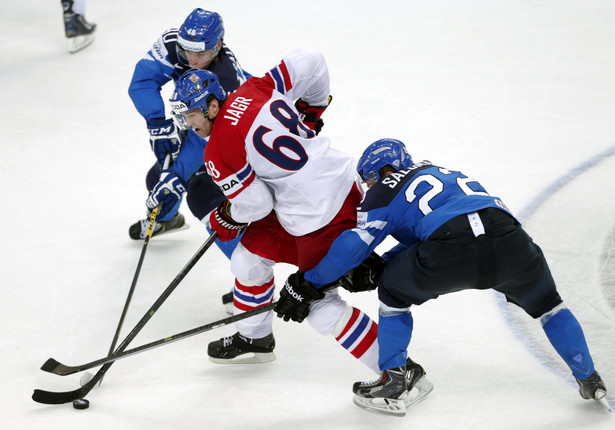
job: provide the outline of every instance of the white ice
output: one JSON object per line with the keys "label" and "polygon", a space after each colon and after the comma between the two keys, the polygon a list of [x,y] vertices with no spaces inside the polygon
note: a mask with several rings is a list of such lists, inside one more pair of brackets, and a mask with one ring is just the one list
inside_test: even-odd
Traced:
{"label": "white ice", "polygon": [[[269,1],[90,1],[86,18],[99,24],[96,42],[78,54],[67,54],[59,2],[38,0],[0,2],[1,173],[0,272],[0,429],[279,429],[614,429],[615,419],[596,402],[581,400],[572,376],[552,350],[538,324],[492,292],[467,292],[446,296],[414,309],[415,329],[409,353],[425,367],[436,389],[402,419],[358,409],[352,402],[351,383],[374,377],[329,338],[319,336],[308,326],[274,321],[277,360],[265,365],[221,366],[207,361],[206,343],[235,332],[231,325],[120,361],[111,367],[102,384],[86,397],[92,402],[88,411],[75,411],[71,405],[47,406],[31,401],[33,388],[64,392],[79,387],[79,375],[61,377],[38,370],[49,356],[72,365],[106,356],[143,244],[128,239],[128,226],[145,214],[144,174],[153,162],[144,123],[126,93],[134,66],[164,29],[180,25],[192,8],[200,6],[223,14],[227,42],[247,71],[260,76],[296,47],[314,47],[326,54],[332,81],[333,103],[325,114],[325,130],[336,146],[358,157],[366,145],[383,136],[404,139],[415,159],[426,159],[473,176],[523,218],[527,229],[545,251],[562,295],[583,326],[597,366],[612,394],[615,389],[615,189],[615,50],[615,4],[610,0],[553,0]],[[209,250],[131,345],[159,339],[225,317],[219,298],[232,284],[228,262],[217,249]],[[197,220],[183,207],[191,229],[152,239],[121,337],[128,333],[208,236]],[[373,293],[345,296],[376,319],[377,297]],[[281,265],[276,273],[279,284],[294,268]]]}

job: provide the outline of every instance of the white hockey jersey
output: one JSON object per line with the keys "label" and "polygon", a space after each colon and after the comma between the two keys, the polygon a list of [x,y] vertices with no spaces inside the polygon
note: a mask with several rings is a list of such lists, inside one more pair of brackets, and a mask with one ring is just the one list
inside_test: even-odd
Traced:
{"label": "white hockey jersey", "polygon": [[326,105],[330,92],[328,70],[322,53],[309,50],[297,50],[284,58],[281,63],[261,78],[251,78],[234,93],[229,96],[215,120],[211,135],[204,153],[204,159],[208,172],[232,203],[231,215],[237,222],[251,222],[260,220],[274,209],[282,226],[292,235],[299,236],[315,231],[328,224],[340,209],[356,179],[355,161],[350,155],[331,147],[328,137],[318,136],[301,122],[293,101],[299,98],[314,106]]}

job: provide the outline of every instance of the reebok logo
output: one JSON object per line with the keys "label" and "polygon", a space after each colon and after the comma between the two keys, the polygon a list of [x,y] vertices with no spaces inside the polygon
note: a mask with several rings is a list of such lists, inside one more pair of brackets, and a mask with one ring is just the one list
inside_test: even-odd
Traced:
{"label": "reebok logo", "polygon": [[286,289],[289,294],[296,300],[300,302],[303,302],[303,298],[299,293],[295,292],[291,285],[290,284],[286,284]]}

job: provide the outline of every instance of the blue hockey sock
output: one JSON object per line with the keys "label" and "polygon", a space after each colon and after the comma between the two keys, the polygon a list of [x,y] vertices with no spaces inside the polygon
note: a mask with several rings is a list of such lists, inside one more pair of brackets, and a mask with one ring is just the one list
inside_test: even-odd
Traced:
{"label": "blue hockey sock", "polygon": [[[217,239],[215,243],[218,247],[225,255],[230,261],[231,257],[234,250],[241,240],[242,234],[238,237],[230,241],[224,242]],[[211,235],[213,232],[207,224],[206,229]]]}
{"label": "blue hockey sock", "polygon": [[590,376],[594,371],[594,364],[587,345],[581,326],[568,308],[562,308],[554,314],[543,324],[543,328],[549,340],[557,352],[563,359],[571,370],[573,375],[577,379],[584,379]]}
{"label": "blue hockey sock", "polygon": [[407,355],[407,348],[411,338],[413,326],[413,320],[411,312],[405,309],[398,312],[383,311],[382,308],[379,312],[378,334],[379,356],[379,368],[382,370],[405,366]]}

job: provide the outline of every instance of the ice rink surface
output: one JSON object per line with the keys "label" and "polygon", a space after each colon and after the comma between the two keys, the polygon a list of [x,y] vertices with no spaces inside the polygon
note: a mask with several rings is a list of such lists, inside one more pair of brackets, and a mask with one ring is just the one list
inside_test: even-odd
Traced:
{"label": "ice rink surface", "polygon": [[[163,1],[89,2],[87,19],[99,23],[95,44],[72,56],[67,53],[59,1],[0,1],[0,111],[2,138],[0,250],[0,382],[1,428],[12,429],[389,429],[614,429],[615,414],[607,414],[596,402],[581,400],[572,377],[552,351],[539,325],[493,292],[467,292],[446,296],[414,309],[415,329],[409,353],[425,367],[436,389],[402,419],[365,411],[352,405],[351,383],[374,376],[339,348],[333,339],[319,336],[306,324],[274,322],[277,361],[263,365],[221,366],[207,361],[206,343],[235,332],[228,326],[117,362],[108,372],[102,385],[86,396],[92,403],[88,411],[75,411],[71,405],[47,406],[31,401],[33,388],[64,392],[79,387],[79,375],[61,377],[38,370],[50,356],[72,366],[106,356],[143,246],[128,238],[127,227],[145,214],[144,176],[153,161],[144,124],[126,93],[135,64],[165,29],[179,26],[195,6],[217,11],[225,18],[226,42],[249,73],[262,75],[286,54],[299,47],[317,48],[325,54],[331,75],[333,102],[323,118],[334,145],[357,157],[373,141],[386,136],[404,140],[415,160],[426,159],[474,177],[524,219],[526,229],[544,249],[564,300],[583,325],[597,367],[610,390],[611,405],[615,391],[615,95],[615,4],[610,0],[476,0],[346,1]],[[233,283],[228,262],[219,250],[212,247],[133,342],[134,346],[226,317],[219,298]],[[206,239],[206,231],[184,206],[190,229],[152,239],[124,328],[126,335]],[[377,317],[376,293],[345,295],[350,303]],[[283,265],[276,268],[278,284],[295,269]]]}

